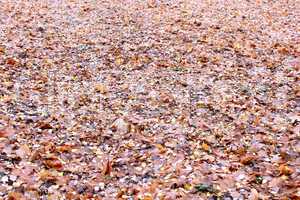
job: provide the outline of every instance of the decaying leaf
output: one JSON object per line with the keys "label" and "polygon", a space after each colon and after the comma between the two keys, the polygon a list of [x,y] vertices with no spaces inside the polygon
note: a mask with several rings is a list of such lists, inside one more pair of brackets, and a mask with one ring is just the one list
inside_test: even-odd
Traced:
{"label": "decaying leaf", "polygon": [[212,185],[210,184],[199,184],[195,186],[195,189],[199,192],[208,192],[213,193],[215,191]]}
{"label": "decaying leaf", "polygon": [[300,130],[299,103],[300,92],[299,81],[300,60],[299,29],[299,3],[295,1],[224,1],[226,5],[220,1],[181,0],[88,1],[22,1],[1,1],[0,9],[0,199],[67,199],[71,200],[122,199],[160,200],[193,199],[225,200],[240,199],[270,199],[299,200],[299,157],[300,149],[299,134]]}

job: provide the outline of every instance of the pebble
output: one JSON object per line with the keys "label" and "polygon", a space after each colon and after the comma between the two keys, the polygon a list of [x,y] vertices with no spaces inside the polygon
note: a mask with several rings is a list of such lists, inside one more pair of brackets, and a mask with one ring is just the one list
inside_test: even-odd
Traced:
{"label": "pebble", "polygon": [[4,176],[1,178],[1,182],[6,183],[10,180],[9,179],[8,176]]}
{"label": "pebble", "polygon": [[10,180],[12,181],[16,181],[17,179],[17,177],[13,175],[10,175]]}

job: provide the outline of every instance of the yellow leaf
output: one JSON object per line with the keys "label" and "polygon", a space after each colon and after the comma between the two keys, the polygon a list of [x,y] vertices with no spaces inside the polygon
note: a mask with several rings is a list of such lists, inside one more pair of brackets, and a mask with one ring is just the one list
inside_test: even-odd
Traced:
{"label": "yellow leaf", "polygon": [[184,189],[186,190],[190,190],[194,187],[190,184],[186,183],[185,185],[184,183]]}
{"label": "yellow leaf", "polygon": [[143,200],[153,200],[152,196],[149,194],[148,194],[144,196]]}
{"label": "yellow leaf", "polygon": [[124,63],[124,59],[121,57],[117,57],[115,61],[115,64],[118,65],[122,65]]}
{"label": "yellow leaf", "polygon": [[157,149],[158,147],[159,153],[161,153],[162,154],[166,152],[166,151],[165,147],[160,144],[156,144]]}

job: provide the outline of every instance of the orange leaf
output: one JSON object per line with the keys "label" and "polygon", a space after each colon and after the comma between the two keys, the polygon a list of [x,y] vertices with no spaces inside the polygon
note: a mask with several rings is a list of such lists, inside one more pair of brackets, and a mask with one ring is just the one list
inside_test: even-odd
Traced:
{"label": "orange leaf", "polygon": [[63,166],[61,162],[58,158],[54,157],[51,157],[44,161],[44,164],[49,168],[53,168],[59,170],[63,168]]}
{"label": "orange leaf", "polygon": [[284,164],[283,164],[279,166],[279,169],[280,175],[289,175],[293,174],[294,170],[286,165]]}
{"label": "orange leaf", "polygon": [[9,192],[8,196],[8,200],[23,200],[24,198],[22,194],[18,192]]}
{"label": "orange leaf", "polygon": [[204,143],[202,143],[202,149],[206,151],[209,151],[210,150],[210,146],[208,144]]}
{"label": "orange leaf", "polygon": [[7,64],[10,65],[14,66],[18,63],[17,62],[14,58],[7,58],[6,61]]}
{"label": "orange leaf", "polygon": [[62,152],[71,152],[72,148],[72,147],[73,146],[69,145],[65,144],[67,145],[63,145],[56,148],[57,151]]}
{"label": "orange leaf", "polygon": [[157,149],[158,149],[160,154],[164,154],[166,152],[166,148],[162,145],[160,144],[156,144]]}
{"label": "orange leaf", "polygon": [[246,155],[242,157],[240,161],[242,164],[247,165],[251,164],[255,159],[255,157],[251,155]]}
{"label": "orange leaf", "polygon": [[2,45],[0,45],[0,55],[5,53],[5,47]]}

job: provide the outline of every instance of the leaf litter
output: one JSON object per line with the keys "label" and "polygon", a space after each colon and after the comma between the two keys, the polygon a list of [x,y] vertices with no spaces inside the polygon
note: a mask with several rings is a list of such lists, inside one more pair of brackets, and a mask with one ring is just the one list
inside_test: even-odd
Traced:
{"label": "leaf litter", "polygon": [[299,199],[299,155],[300,151],[299,132],[299,73],[300,65],[299,4],[295,1],[184,1],[180,0],[168,1],[149,0],[145,1],[45,1],[37,3],[29,1],[18,2],[6,0],[0,8],[0,142],[0,198],[11,199],[141,199]]}

